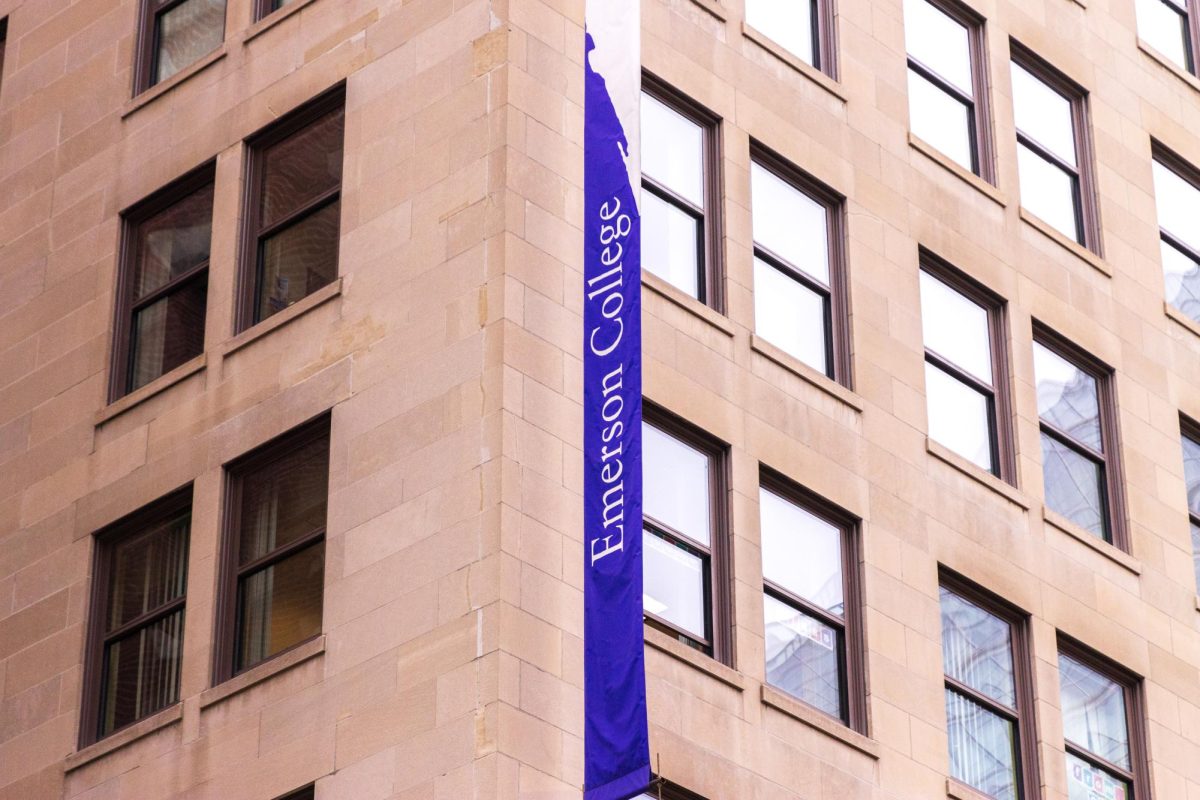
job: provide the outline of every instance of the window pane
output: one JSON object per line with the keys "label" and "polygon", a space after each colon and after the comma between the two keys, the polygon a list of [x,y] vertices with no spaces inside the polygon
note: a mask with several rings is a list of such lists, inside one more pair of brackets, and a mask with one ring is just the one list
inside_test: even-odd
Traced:
{"label": "window pane", "polygon": [[260,321],[288,307],[336,279],[340,224],[340,202],[335,201],[262,241],[262,281],[258,317]]}
{"label": "window pane", "polygon": [[1134,797],[1128,783],[1093,766],[1069,753],[1066,753],[1067,766],[1068,800],[1129,800]]}
{"label": "window pane", "polygon": [[839,632],[818,620],[768,595],[764,595],[766,674],[767,682],[832,716],[841,718],[842,698],[839,651],[841,644]]}
{"label": "window pane", "polygon": [[1193,523],[1191,525],[1191,536],[1193,555],[1194,572],[1196,580],[1197,592],[1200,593],[1200,525]]}
{"label": "window pane", "polygon": [[644,606],[645,610],[692,634],[699,639],[707,639],[705,619],[705,566],[702,558],[648,531],[643,533]]}
{"label": "window pane", "polygon": [[[250,575],[239,582],[238,658],[236,668],[243,669],[321,633],[324,580],[324,557],[325,545],[323,540],[267,568]],[[324,496],[324,486],[319,493]]]}
{"label": "window pane", "polygon": [[1014,108],[1016,128],[1072,166],[1077,166],[1071,100],[1059,93],[1017,64],[1013,62],[1012,71]]}
{"label": "window pane", "polygon": [[1139,36],[1181,68],[1187,71],[1188,65],[1186,38],[1187,34],[1186,17],[1160,0],[1135,0]]}
{"label": "window pane", "polygon": [[144,614],[155,610],[183,596],[185,589],[188,540],[190,528],[190,512],[184,512],[168,521],[160,524],[148,532],[127,538],[115,544],[112,551],[106,630],[112,631]]}
{"label": "window pane", "polygon": [[942,587],[940,594],[944,671],[947,676],[1012,709],[1017,707],[1011,638],[1012,629],[1009,623]]}
{"label": "window pane", "polygon": [[643,93],[641,98],[642,128],[641,132],[642,162],[643,173],[701,209],[705,206],[703,184],[704,162],[704,132],[702,127],[650,95]]}
{"label": "window pane", "polygon": [[951,772],[953,778],[996,800],[1017,800],[1017,758],[1014,726],[1011,722],[997,715],[958,693],[946,689],[947,723]]}
{"label": "window pane", "polygon": [[826,286],[830,285],[828,237],[828,213],[827,208],[762,166],[753,163],[751,169],[754,242]]}
{"label": "window pane", "polygon": [[1121,684],[1066,655],[1060,654],[1059,661],[1064,735],[1066,740],[1111,763],[1126,769],[1131,767],[1125,709],[1125,690]]}
{"label": "window pane", "polygon": [[1043,462],[1045,499],[1047,506],[1055,512],[1067,518],[1101,538],[1107,539],[1101,487],[1103,475],[1100,465],[1072,450],[1044,433],[1041,435]]}
{"label": "window pane", "polygon": [[131,341],[132,357],[132,369],[128,380],[131,392],[203,353],[204,345],[207,289],[207,275],[203,274],[189,281],[182,287],[163,298],[137,311],[134,316]]}
{"label": "window pane", "polygon": [[710,543],[711,510],[709,492],[710,483],[708,455],[663,432],[652,425],[643,424],[643,458],[644,514],[707,547]]}
{"label": "window pane", "polygon": [[777,586],[838,616],[844,616],[842,533],[840,528],[816,516],[792,502],[766,489],[760,489],[760,530],[764,578]]}
{"label": "window pane", "polygon": [[132,297],[135,301],[209,260],[212,221],[213,187],[211,183],[138,225],[136,258],[132,278]]}
{"label": "window pane", "polygon": [[165,80],[220,46],[223,40],[226,2],[222,0],[188,0],[157,17],[157,65],[153,84]]}
{"label": "window pane", "polygon": [[1200,443],[1190,438],[1185,436],[1183,442],[1185,478],[1189,509],[1195,516],[1200,516]]}
{"label": "window pane", "polygon": [[909,55],[969,96],[973,96],[970,38],[969,29],[925,0],[904,0],[904,24],[906,48]]}
{"label": "window pane", "polygon": [[993,382],[989,319],[988,310],[923,270],[920,274],[920,290],[924,346],[990,386]]}
{"label": "window pane", "polygon": [[1036,341],[1033,349],[1039,416],[1078,441],[1098,451],[1103,451],[1097,382],[1095,378]]}
{"label": "window pane", "polygon": [[[1155,160],[1153,164],[1153,170],[1157,211],[1160,228],[1169,232],[1194,250],[1200,250],[1200,226],[1197,221],[1200,220],[1200,190],[1172,170]],[[1160,5],[1161,0],[1151,0]]]}
{"label": "window pane", "polygon": [[265,150],[263,154],[263,178],[261,201],[261,225],[268,226],[306,206],[322,195],[339,187],[342,179],[344,124],[344,111],[339,109],[326,115],[302,130]]}
{"label": "window pane", "polygon": [[755,331],[759,335],[823,374],[829,375],[826,299],[795,279],[756,257],[754,264]]}
{"label": "window pane", "polygon": [[975,171],[972,154],[971,110],[966,105],[910,69],[908,75],[910,110],[910,127],[914,134],[934,146],[968,171]]}
{"label": "window pane", "polygon": [[926,361],[926,388],[930,438],[949,448],[987,471],[993,471],[991,424],[992,410],[989,398]]}
{"label": "window pane", "polygon": [[181,609],[106,646],[104,656],[104,682],[101,688],[101,706],[99,735],[103,736],[149,715],[178,701],[184,620],[184,613]]}
{"label": "window pane", "polygon": [[1200,264],[1163,240],[1161,247],[1165,278],[1166,298],[1173,306],[1195,321],[1200,322]]}
{"label": "window pane", "polygon": [[699,275],[701,266],[699,243],[702,222],[646,190],[641,192],[642,202],[642,267],[666,280],[692,297],[699,297]]}
{"label": "window pane", "polygon": [[1076,210],[1077,195],[1074,177],[1035,153],[1020,143],[1017,149],[1021,204],[1035,215],[1077,243],[1081,239]]}
{"label": "window pane", "polygon": [[813,34],[814,22],[814,0],[746,0],[746,23],[764,34],[807,63],[814,64],[815,58]]}
{"label": "window pane", "polygon": [[241,480],[241,500],[239,564],[247,564],[287,544],[323,528],[326,522],[328,484],[329,441],[325,436],[306,444],[276,461],[243,476]]}

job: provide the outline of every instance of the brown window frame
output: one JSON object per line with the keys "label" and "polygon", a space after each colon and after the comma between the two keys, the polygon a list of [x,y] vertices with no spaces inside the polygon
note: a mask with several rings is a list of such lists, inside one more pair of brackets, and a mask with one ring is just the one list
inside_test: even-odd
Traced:
{"label": "brown window frame", "polygon": [[[263,226],[260,221],[265,152],[273,146],[300,132],[327,114],[345,108],[345,83],[340,83],[278,119],[246,140],[246,161],[238,288],[238,296],[235,305],[235,332],[239,333],[265,321],[256,319],[262,272],[261,243],[265,238],[289,228],[342,198],[345,173],[337,188],[326,192],[268,226]],[[339,245],[334,266],[335,273],[340,275],[340,249]],[[345,162],[345,151],[343,142],[343,171]]]}
{"label": "brown window frame", "polygon": [[750,145],[751,163],[761,166],[826,209],[829,285],[824,284],[752,240],[753,255],[824,298],[826,311],[825,321],[827,377],[849,389],[853,389],[853,373],[852,369],[846,207],[846,197],[797,166],[763,143],[752,139]]}
{"label": "brown window frame", "polygon": [[[810,33],[813,45],[813,58],[810,66],[835,81],[839,80],[839,62],[837,46],[836,11],[836,0],[805,0],[812,4],[811,27]],[[782,50],[803,63],[809,64],[800,54],[786,47],[768,31],[755,28],[758,33],[769,39]]]}
{"label": "brown window frame", "polygon": [[[156,79],[157,34],[159,17],[189,0],[140,0],[138,28],[135,45],[134,74],[134,85],[133,94],[136,96],[163,82]],[[222,40],[224,41],[228,28],[227,14],[228,6],[222,28]]]}
{"label": "brown window frame", "polygon": [[763,577],[763,591],[778,601],[794,608],[839,632],[841,641],[839,656],[839,680],[841,684],[843,705],[840,718],[834,717],[796,697],[797,701],[863,735],[868,735],[868,717],[864,589],[863,573],[864,566],[861,519],[780,472],[760,463],[759,487],[780,496],[820,519],[838,528],[841,532],[843,605],[843,619],[839,619],[820,607]]}
{"label": "brown window frame", "polygon": [[1103,256],[1099,203],[1097,192],[1092,128],[1090,112],[1090,92],[1033,51],[1014,39],[1010,41],[1010,60],[1069,101],[1071,105],[1073,137],[1078,167],[1072,167],[1016,127],[1017,146],[1023,147],[1072,177],[1076,223],[1080,238],[1075,242],[1099,256]]}
{"label": "brown window frame", "polygon": [[[1046,422],[1038,415],[1039,430],[1079,454],[1099,465],[1104,475],[1102,509],[1104,516],[1105,535],[1103,540],[1126,552],[1131,552],[1131,540],[1126,518],[1126,506],[1122,460],[1120,456],[1119,410],[1116,394],[1116,375],[1115,370],[1088,352],[1037,320],[1033,322],[1033,341],[1058,355],[1095,379],[1097,387],[1103,453],[1097,453],[1085,444],[1076,442],[1069,434]],[[1036,374],[1034,385],[1036,393]]]}
{"label": "brown window frame", "polygon": [[[1200,422],[1182,414],[1180,418],[1181,434],[1181,440],[1186,439],[1200,447]],[[1192,510],[1190,500],[1186,494],[1187,486],[1185,473],[1185,506],[1188,516],[1190,525],[1200,529],[1200,513]],[[1200,597],[1200,575],[1198,574],[1196,592]],[[1199,554],[1193,551],[1193,562]],[[1194,571],[1196,566],[1194,563]]]}
{"label": "brown window frame", "polygon": [[1036,710],[1036,669],[1032,646],[1031,616],[1021,608],[940,563],[938,569],[939,588],[944,589],[1009,624],[1017,709],[1009,709],[971,688],[945,675],[943,666],[944,689],[961,695],[1015,725],[1017,737],[1018,800],[1040,800],[1041,777]]}
{"label": "brown window frame", "polygon": [[285,7],[274,5],[279,0],[253,0],[254,4],[254,13],[253,17],[254,21],[258,21]]}
{"label": "brown window frame", "polygon": [[[1152,139],[1152,160],[1168,170],[1200,192],[1200,169],[1158,141]],[[1172,233],[1164,229],[1159,225],[1160,241],[1200,265],[1200,250],[1194,249]],[[1171,306],[1186,314],[1183,310],[1168,300]],[[1156,193],[1156,214],[1158,202],[1161,202]]]}
{"label": "brown window frame", "polygon": [[645,624],[729,666],[734,665],[733,620],[733,598],[728,490],[731,485],[728,445],[664,408],[643,400],[643,422],[705,454],[709,458],[710,528],[710,545],[705,547],[686,535],[654,519],[643,512],[642,529],[651,529],[652,534],[701,558],[705,565],[705,624],[708,638],[699,641],[690,633],[643,609]]}
{"label": "brown window frame", "polygon": [[724,200],[721,164],[722,144],[722,127],[720,118],[663,80],[648,72],[643,71],[642,91],[665,105],[702,129],[704,139],[702,152],[704,161],[702,167],[705,208],[700,208],[643,173],[641,177],[641,188],[693,218],[702,221],[698,245],[702,263],[697,264],[699,301],[721,313],[725,312],[722,205]]}
{"label": "brown window frame", "polygon": [[[191,514],[193,502],[192,484],[188,484],[108,525],[94,534],[93,567],[84,651],[84,672],[78,745],[80,749],[136,725],[139,719],[101,735],[100,727],[105,671],[103,663],[105,648],[110,641],[122,638],[180,611],[186,615],[187,583],[190,561],[185,566],[185,587],[182,596],[136,618],[109,632],[104,620],[111,592],[113,546],[118,542],[142,535],[148,527],[164,522],[186,511]],[[143,719],[183,702],[179,696],[174,702],[147,714]],[[182,642],[178,661],[182,667],[184,652]]]}
{"label": "brown window frame", "polygon": [[993,465],[992,474],[1016,488],[1017,482],[1016,454],[1008,338],[1008,305],[1005,299],[937,254],[922,246],[919,250],[920,269],[986,309],[988,316],[988,332],[992,366],[993,382],[990,386],[966,372],[950,361],[923,345],[924,359],[947,374],[989,398],[990,432],[993,445],[992,461]]}
{"label": "brown window frame", "polygon": [[[1155,0],[1164,4],[1170,11],[1182,17],[1186,34],[1184,38],[1186,65],[1174,65],[1193,76],[1200,76],[1198,57],[1200,53],[1200,22],[1197,18],[1197,9],[1193,0],[1178,0],[1185,8],[1180,8],[1178,4],[1169,0]],[[1140,26],[1138,32],[1140,38]]]}

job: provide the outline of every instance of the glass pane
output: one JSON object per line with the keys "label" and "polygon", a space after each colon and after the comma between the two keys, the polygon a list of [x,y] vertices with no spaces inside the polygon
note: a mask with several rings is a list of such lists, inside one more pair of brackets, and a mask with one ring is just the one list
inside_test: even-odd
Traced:
{"label": "glass pane", "polygon": [[1039,416],[1078,441],[1098,451],[1103,451],[1097,382],[1095,378],[1044,346],[1035,342],[1033,349]]}
{"label": "glass pane", "polygon": [[209,184],[140,224],[137,229],[137,248],[132,280],[132,299],[136,301],[175,278],[208,261],[210,249],[213,200],[213,185]]}
{"label": "glass pane", "polygon": [[135,313],[131,337],[132,365],[129,381],[129,391],[139,388],[202,353],[204,348],[207,288],[207,273],[189,281],[179,289]]}
{"label": "glass pane", "polygon": [[220,46],[223,40],[226,0],[189,0],[160,15],[157,20],[157,63],[153,84],[165,80]]}
{"label": "glass pane", "polygon": [[320,634],[322,621],[325,543],[321,541],[271,566],[252,574],[239,582],[238,658],[236,668],[243,669],[297,644]]}
{"label": "glass pane", "polygon": [[[1160,228],[1169,232],[1194,250],[1200,250],[1200,200],[1200,190],[1172,170],[1155,160],[1153,164],[1153,170],[1157,211]],[[1161,0],[1148,0],[1160,5]]]}
{"label": "glass pane", "polygon": [[704,132],[702,127],[650,95],[643,93],[641,97],[642,133],[642,172],[658,183],[701,208],[705,207],[703,185],[704,163]]}
{"label": "glass pane", "polygon": [[246,564],[325,527],[328,485],[329,442],[327,437],[321,437],[303,445],[279,459],[242,476],[239,549],[239,564]]}
{"label": "glass pane", "polygon": [[185,612],[181,609],[105,647],[99,735],[104,735],[134,722],[178,701]]}
{"label": "glass pane", "polygon": [[1017,786],[1017,758],[1014,726],[1011,722],[997,715],[954,691],[946,689],[947,726],[951,772],[953,778],[996,800],[1014,800],[1018,797]]}
{"label": "glass pane", "polygon": [[970,37],[969,29],[925,0],[904,0],[904,26],[907,53],[929,69],[967,95],[973,97]]}
{"label": "glass pane", "polygon": [[840,528],[816,516],[792,502],[766,489],[760,489],[760,527],[764,578],[777,586],[838,616],[844,616],[842,533]]}
{"label": "glass pane", "polygon": [[706,547],[710,544],[710,497],[709,456],[648,424],[643,424],[643,496],[644,512],[648,517],[681,533]]}
{"label": "glass pane", "polygon": [[947,676],[1012,709],[1017,707],[1011,637],[1012,630],[1009,623],[942,587],[940,594],[944,671]]}
{"label": "glass pane", "polygon": [[1195,321],[1200,322],[1200,264],[1163,240],[1161,248],[1165,279],[1166,299],[1176,308]]}
{"label": "glass pane", "polygon": [[923,334],[926,347],[987,384],[993,383],[989,319],[988,310],[923,270],[920,274],[920,288]]}
{"label": "glass pane", "polygon": [[795,279],[756,257],[754,264],[755,331],[759,335],[823,374],[829,375],[826,299]]}
{"label": "glass pane", "polygon": [[1126,769],[1130,768],[1129,744],[1126,723],[1124,686],[1066,655],[1060,654],[1059,661],[1064,735],[1066,740],[1111,763]]}
{"label": "glass pane", "polygon": [[[975,168],[972,155],[973,138],[971,129],[970,110],[966,105],[910,69],[908,73],[910,112],[910,126],[914,134],[940,150],[965,169],[973,172]],[[919,3],[924,0],[912,0]]]}
{"label": "glass pane", "polygon": [[814,6],[812,0],[746,0],[745,14],[747,24],[769,37],[808,64],[814,64],[813,16]]}
{"label": "glass pane", "polygon": [[842,718],[842,691],[840,671],[840,656],[841,638],[838,631],[799,610],[785,604],[768,595],[764,595],[766,673],[767,682],[830,715]]}
{"label": "glass pane", "polygon": [[1077,166],[1071,100],[1056,91],[1019,65],[1013,62],[1012,69],[1014,108],[1016,128],[1072,166]]}
{"label": "glass pane", "polygon": [[1100,465],[1072,450],[1044,433],[1041,435],[1043,460],[1045,503],[1050,509],[1074,522],[1102,539],[1107,539],[1102,487],[1103,475]]}
{"label": "glass pane", "polygon": [[336,279],[340,228],[340,203],[336,200],[261,242],[262,256],[262,281],[258,315],[260,321],[286,308]]}
{"label": "glass pane", "polygon": [[1078,242],[1081,238],[1076,211],[1076,182],[1073,176],[1019,143],[1017,150],[1021,204],[1035,215],[1072,240]]}
{"label": "glass pane", "polygon": [[702,558],[650,532],[643,532],[644,609],[701,639],[707,639],[705,619],[705,565]]}
{"label": "glass pane", "polygon": [[1193,553],[1193,558],[1194,570],[1196,581],[1197,592],[1200,593],[1200,526],[1193,522],[1191,525],[1191,537]]}
{"label": "glass pane", "polygon": [[830,285],[828,237],[828,211],[824,206],[762,166],[753,163],[751,169],[754,242],[826,286]]}
{"label": "glass pane", "polygon": [[320,196],[340,186],[342,178],[344,128],[344,111],[338,108],[296,133],[264,151],[262,167],[261,225],[268,226],[306,206]]}
{"label": "glass pane", "polygon": [[110,569],[106,631],[112,631],[142,615],[160,608],[184,595],[187,575],[187,554],[190,525],[190,512],[186,511],[142,534],[123,539],[113,546]]}
{"label": "glass pane", "polygon": [[1183,452],[1185,476],[1189,509],[1192,514],[1200,517],[1200,443],[1186,436],[1183,439]]}
{"label": "glass pane", "polygon": [[1067,768],[1068,800],[1130,800],[1134,795],[1126,782],[1095,767],[1067,752]]}
{"label": "glass pane", "polygon": [[701,256],[699,244],[701,221],[660,198],[646,189],[641,192],[642,202],[642,266],[693,297],[699,297],[699,276],[701,268]]}
{"label": "glass pane", "polygon": [[1161,0],[1135,0],[1139,36],[1183,70],[1188,70],[1186,17]]}
{"label": "glass pane", "polygon": [[990,398],[926,361],[926,390],[930,438],[947,447],[987,471],[993,471],[991,423],[992,412]]}

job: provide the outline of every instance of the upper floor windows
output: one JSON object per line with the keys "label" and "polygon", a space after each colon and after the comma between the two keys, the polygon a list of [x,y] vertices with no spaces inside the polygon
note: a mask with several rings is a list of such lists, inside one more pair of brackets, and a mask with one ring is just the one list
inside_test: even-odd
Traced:
{"label": "upper floor windows", "polygon": [[140,28],[138,35],[138,55],[135,67],[135,95],[171,77],[220,46],[224,38],[226,5],[226,0],[143,0],[141,7]]}
{"label": "upper floor windows", "polygon": [[1138,30],[1139,36],[1181,69],[1194,73],[1196,69],[1195,59],[1200,33],[1197,29],[1195,18],[1191,11],[1189,0],[1135,0]]}
{"label": "upper floor windows", "polygon": [[1194,321],[1200,322],[1200,173],[1181,159],[1156,145],[1153,169],[1157,211],[1160,230],[1161,252],[1167,301]]}
{"label": "upper floor windows", "polygon": [[833,66],[834,54],[833,18],[831,0],[746,0],[745,13],[746,23],[769,37],[798,58],[833,77],[835,73]]}
{"label": "upper floor windows", "polygon": [[1184,430],[1182,440],[1185,481],[1190,525],[1194,567],[1196,578],[1197,592],[1200,593],[1200,425],[1187,420],[1184,424]]}

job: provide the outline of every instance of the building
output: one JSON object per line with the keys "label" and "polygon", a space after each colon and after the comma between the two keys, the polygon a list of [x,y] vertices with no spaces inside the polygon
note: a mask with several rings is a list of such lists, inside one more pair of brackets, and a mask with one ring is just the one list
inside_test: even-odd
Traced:
{"label": "building", "polygon": [[[582,0],[291,0],[0,0],[3,79],[0,83],[0,799],[571,800],[582,785],[581,409]],[[1197,7],[1172,0],[797,0],[644,0],[647,657],[653,762],[672,800],[1186,799],[1200,797],[1200,609],[1193,556],[1200,533],[1200,94]]]}

